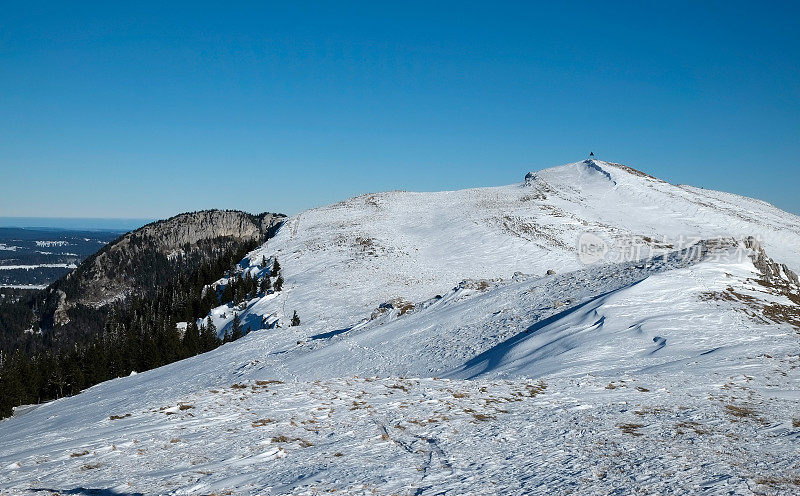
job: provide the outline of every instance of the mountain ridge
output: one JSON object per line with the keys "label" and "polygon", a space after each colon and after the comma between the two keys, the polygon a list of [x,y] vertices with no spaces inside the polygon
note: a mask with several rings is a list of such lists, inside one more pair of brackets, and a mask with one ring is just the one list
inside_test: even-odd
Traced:
{"label": "mountain ridge", "polygon": [[[280,214],[266,213],[256,215],[234,210],[206,210],[179,214],[167,219],[155,221],[131,232],[125,234],[88,259],[74,271],[66,276],[65,280],[78,286],[71,291],[65,291],[60,280],[49,288],[65,292],[69,302],[95,306],[100,306],[123,296],[132,290],[130,276],[124,272],[125,267],[137,265],[137,257],[143,256],[147,250],[154,250],[165,257],[185,256],[201,250],[198,243],[215,240],[224,244],[226,238],[243,241],[260,240],[274,233],[284,216]],[[79,295],[69,294],[75,292]]]}
{"label": "mountain ridge", "polygon": [[[583,233],[594,233],[607,245],[609,262],[637,251],[641,257],[687,246],[705,238],[755,236],[773,258],[798,273],[800,267],[800,217],[746,197],[709,190],[697,190],[676,186],[621,164],[599,161],[582,161],[528,173],[525,181],[506,186],[426,193],[395,191],[367,194],[291,216],[272,240],[247,255],[242,271],[266,258],[280,258],[288,292],[248,305],[239,315],[287,319],[293,310],[306,307],[308,325],[319,324],[319,330],[348,327],[382,303],[398,298],[420,302],[450,289],[465,279],[509,278],[516,272],[535,274],[578,270],[584,265],[575,254]],[[227,319],[216,320],[218,330],[229,324],[230,311]]]}

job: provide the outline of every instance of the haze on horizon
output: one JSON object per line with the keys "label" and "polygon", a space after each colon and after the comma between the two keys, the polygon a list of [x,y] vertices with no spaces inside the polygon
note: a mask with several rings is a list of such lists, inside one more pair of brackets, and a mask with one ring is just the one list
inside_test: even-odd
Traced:
{"label": "haze on horizon", "polygon": [[425,191],[508,184],[521,181],[526,172],[580,160],[593,150],[600,159],[624,163],[667,180],[760,198],[793,213],[800,214],[800,170],[794,160],[800,153],[800,35],[795,27],[800,8],[794,3],[699,5],[685,1],[656,6],[631,4],[615,8],[583,1],[561,6],[408,2],[394,7],[366,4],[262,4],[222,10],[189,4],[85,5],[7,5],[4,12],[0,42],[0,217],[165,218],[180,212],[210,208],[292,213],[366,192],[401,189]]}

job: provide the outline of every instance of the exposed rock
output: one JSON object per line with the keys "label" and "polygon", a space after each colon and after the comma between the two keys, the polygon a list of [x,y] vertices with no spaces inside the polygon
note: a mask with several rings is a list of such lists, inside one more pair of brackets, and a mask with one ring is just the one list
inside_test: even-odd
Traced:
{"label": "exposed rock", "polygon": [[792,271],[784,264],[780,264],[772,260],[766,253],[756,238],[751,236],[744,239],[745,247],[753,251],[751,258],[755,267],[761,272],[768,281],[772,281],[777,279],[787,281],[796,284],[800,284],[797,274]]}
{"label": "exposed rock", "polygon": [[67,296],[65,292],[60,289],[56,291],[58,297],[58,301],[56,309],[54,313],[54,321],[56,325],[66,325],[69,321],[68,312],[69,306],[67,303]]}
{"label": "exposed rock", "polygon": [[[65,310],[71,305],[79,304],[96,307],[121,299],[138,290],[144,290],[159,274],[148,274],[149,279],[145,281],[141,274],[147,270],[158,271],[154,264],[176,263],[191,256],[198,263],[211,257],[238,243],[263,241],[277,230],[285,219],[284,215],[268,213],[253,215],[245,212],[229,210],[208,210],[181,214],[165,220],[155,222],[122,236],[82,263],[77,269],[55,284],[58,292],[58,310]],[[54,323],[64,322],[65,311],[61,311],[61,317],[54,315]]]}

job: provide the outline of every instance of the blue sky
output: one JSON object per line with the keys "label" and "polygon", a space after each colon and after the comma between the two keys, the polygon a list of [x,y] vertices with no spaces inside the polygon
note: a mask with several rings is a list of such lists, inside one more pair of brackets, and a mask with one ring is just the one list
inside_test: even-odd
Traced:
{"label": "blue sky", "polygon": [[685,183],[758,197],[800,214],[800,66],[797,3],[763,2],[541,2],[418,2],[202,4],[111,2],[62,6],[19,2],[5,5],[0,25],[0,216],[157,218],[206,207],[292,213],[366,192],[392,189],[435,190],[521,182],[525,172],[582,159],[591,149],[602,159],[625,163],[675,183]]}

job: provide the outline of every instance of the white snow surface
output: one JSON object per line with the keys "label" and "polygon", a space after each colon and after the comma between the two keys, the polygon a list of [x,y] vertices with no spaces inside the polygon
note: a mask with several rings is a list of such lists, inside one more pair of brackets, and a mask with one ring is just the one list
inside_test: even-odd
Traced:
{"label": "white snow surface", "polygon": [[[664,183],[611,163],[595,162],[570,164],[530,175],[525,184],[441,193],[394,192],[363,196],[292,217],[273,239],[247,256],[239,268],[262,275],[261,257],[277,257],[283,267],[284,291],[211,311],[218,329],[223,329],[235,311],[254,329],[269,328],[299,311],[301,326],[261,329],[208,353],[167,366],[100,384],[74,397],[57,400],[0,423],[0,487],[8,494],[360,494],[790,494],[800,489],[800,336],[792,316],[800,289],[789,281],[767,285],[736,236],[757,235],[773,259],[797,270],[799,219],[757,200]],[[666,236],[672,245],[663,256],[582,266],[576,257],[575,240],[586,229],[610,240],[633,236],[652,248]],[[677,237],[728,238],[679,250]]]}
{"label": "white snow surface", "polygon": [[800,217],[782,211],[764,202],[730,194],[665,183],[619,165],[598,161],[585,161],[543,170],[527,176],[525,184],[430,193],[392,192],[363,195],[329,206],[307,211],[289,219],[276,236],[249,256],[250,265],[258,265],[264,256],[280,259],[287,291],[251,307],[258,316],[274,313],[287,320],[296,309],[302,320],[321,329],[347,327],[382,303],[398,297],[415,302],[443,293],[465,279],[507,279],[517,272],[540,275],[551,269],[559,273],[578,269],[582,266],[576,255],[576,242],[583,232],[593,232],[611,244],[633,238],[644,248],[666,241],[675,247],[718,236],[757,236],[771,257],[800,273]]}

